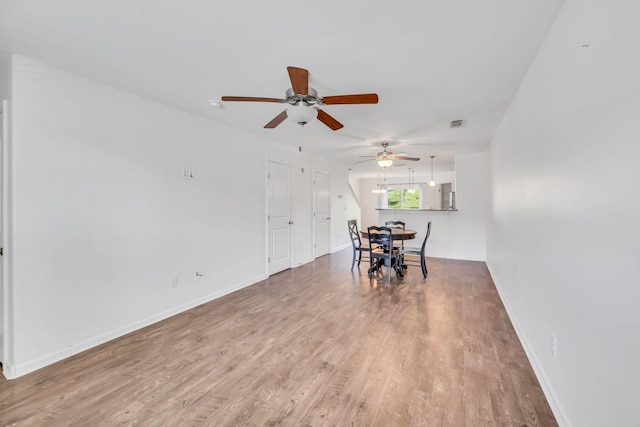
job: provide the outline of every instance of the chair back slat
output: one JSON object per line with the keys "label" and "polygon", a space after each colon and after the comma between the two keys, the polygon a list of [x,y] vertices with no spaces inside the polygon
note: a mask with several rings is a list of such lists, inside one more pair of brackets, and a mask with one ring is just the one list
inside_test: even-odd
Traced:
{"label": "chair back slat", "polygon": [[401,221],[386,221],[384,225],[390,228],[400,228],[404,230],[405,228],[405,222]]}

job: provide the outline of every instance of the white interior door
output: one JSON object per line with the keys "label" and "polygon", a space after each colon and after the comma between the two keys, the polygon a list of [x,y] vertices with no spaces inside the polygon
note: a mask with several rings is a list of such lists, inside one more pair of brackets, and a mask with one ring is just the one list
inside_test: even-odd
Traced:
{"label": "white interior door", "polygon": [[322,172],[314,172],[314,183],[313,187],[314,205],[314,255],[316,258],[329,253],[330,219],[330,210],[329,175]]}
{"label": "white interior door", "polygon": [[292,259],[292,253],[291,249],[292,245],[291,239],[292,217],[291,213],[292,199],[291,195],[292,189],[292,170],[290,165],[268,161],[268,263],[268,274],[271,275],[291,267]]}

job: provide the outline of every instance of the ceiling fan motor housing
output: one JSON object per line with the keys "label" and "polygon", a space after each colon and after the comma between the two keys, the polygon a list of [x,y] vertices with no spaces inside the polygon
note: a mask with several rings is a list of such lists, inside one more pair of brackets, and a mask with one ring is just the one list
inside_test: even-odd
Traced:
{"label": "ceiling fan motor housing", "polygon": [[310,105],[318,103],[317,91],[309,86],[307,95],[295,94],[292,88],[287,89],[285,98],[287,103],[293,105],[297,105],[301,102],[305,102],[308,105]]}

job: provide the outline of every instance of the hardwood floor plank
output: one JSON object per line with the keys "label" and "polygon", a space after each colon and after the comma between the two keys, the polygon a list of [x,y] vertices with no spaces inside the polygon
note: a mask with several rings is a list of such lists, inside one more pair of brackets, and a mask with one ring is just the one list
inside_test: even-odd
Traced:
{"label": "hardwood floor plank", "polygon": [[15,380],[0,380],[0,425],[85,426],[89,425],[186,426],[474,426],[553,426],[557,425],[499,298],[484,263],[428,258],[429,277],[423,279],[419,268],[410,268],[406,277],[386,283],[386,275],[369,281],[365,267],[350,272],[351,250],[344,250],[283,273]]}

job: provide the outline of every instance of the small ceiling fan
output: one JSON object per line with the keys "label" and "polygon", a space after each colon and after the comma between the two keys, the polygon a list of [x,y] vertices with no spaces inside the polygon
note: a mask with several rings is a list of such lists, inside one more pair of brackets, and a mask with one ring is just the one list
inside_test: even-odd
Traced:
{"label": "small ceiling fan", "polygon": [[400,160],[419,161],[421,158],[413,157],[409,157],[403,154],[406,153],[395,154],[391,151],[387,151],[387,147],[389,146],[389,142],[381,142],[384,151],[378,152],[376,156],[358,156],[361,157],[371,157],[370,159],[359,161],[354,163],[361,163],[373,160],[377,160],[378,165],[383,168],[387,168],[393,165],[393,160]]}
{"label": "small ceiling fan", "polygon": [[265,125],[264,128],[274,128],[288,118],[303,126],[316,118],[334,131],[342,128],[344,126],[334,118],[315,105],[358,104],[378,104],[378,94],[362,94],[340,95],[320,97],[315,89],[308,86],[309,74],[308,70],[291,66],[287,68],[292,87],[286,91],[285,99],[277,98],[249,97],[239,96],[223,96],[221,101],[269,102],[290,104],[290,106]]}

